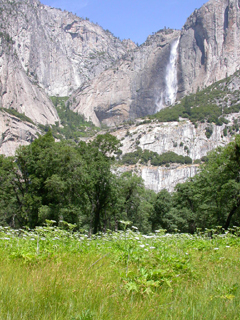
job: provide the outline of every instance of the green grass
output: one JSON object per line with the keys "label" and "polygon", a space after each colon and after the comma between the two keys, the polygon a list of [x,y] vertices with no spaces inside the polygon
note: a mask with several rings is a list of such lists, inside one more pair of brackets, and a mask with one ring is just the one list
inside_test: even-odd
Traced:
{"label": "green grass", "polygon": [[15,231],[8,228],[1,228],[0,234],[0,319],[58,319],[80,320],[95,319],[140,319],[144,320],[169,319],[218,319],[239,319],[240,307],[240,263],[239,239],[238,235],[215,235],[211,240],[204,234],[194,236],[185,234],[166,235],[162,232],[145,236],[135,231],[120,232],[99,235],[89,238],[84,234],[67,232],[56,228],[45,227],[31,231],[19,230]]}

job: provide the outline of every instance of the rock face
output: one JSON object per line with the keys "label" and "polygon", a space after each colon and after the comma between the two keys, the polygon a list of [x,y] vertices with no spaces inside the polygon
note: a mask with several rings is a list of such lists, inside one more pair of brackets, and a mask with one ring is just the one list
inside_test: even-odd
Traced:
{"label": "rock face", "polygon": [[176,165],[169,168],[163,167],[142,168],[141,175],[144,181],[145,187],[154,191],[157,192],[161,191],[162,189],[166,189],[170,192],[174,192],[174,187],[179,183],[183,183],[189,178],[193,177],[197,173],[198,167],[197,165],[181,166],[176,166]]}
{"label": "rock face", "polygon": [[[122,145],[121,149],[123,154],[135,151],[139,147],[143,150],[148,150],[162,154],[166,152],[171,151],[184,156],[188,156],[195,160],[200,159],[208,154],[208,152],[219,146],[224,146],[232,140],[231,134],[224,136],[224,130],[227,125],[218,126],[211,124],[212,134],[210,138],[206,138],[206,128],[210,125],[206,123],[199,123],[197,128],[188,120],[183,120],[179,122],[160,123],[152,122],[148,124],[141,124],[127,128],[122,127],[111,133],[120,140]],[[136,165],[122,166],[117,170],[120,172],[131,171],[142,177],[146,187],[157,192],[165,188],[172,193],[176,184],[185,182],[189,178],[194,176],[197,172],[198,168],[198,164],[188,165],[183,165],[171,164],[169,168],[164,166],[156,167],[151,165],[145,166],[138,163]],[[240,118],[240,113],[228,115],[229,126],[233,125],[235,119]]]}
{"label": "rock face", "polygon": [[11,115],[4,111],[0,111],[0,134],[1,132],[0,141],[0,154],[3,154],[7,156],[13,156],[17,148],[22,145],[27,145],[37,138],[37,135],[39,132],[38,128],[32,124],[27,122],[21,121],[16,117]]}
{"label": "rock face", "polygon": [[[78,90],[74,95],[73,110],[84,114],[96,123],[102,122],[110,126],[120,123],[124,120],[131,119],[153,113],[165,107],[186,95],[211,84],[232,74],[240,68],[240,5],[238,0],[211,0],[192,14],[188,19],[181,32],[169,30],[163,30],[148,38],[146,42],[118,62],[115,67],[102,73],[92,81]],[[173,50],[176,43],[174,55]],[[176,90],[176,96],[173,95]]]}
{"label": "rock face", "polygon": [[131,51],[123,57],[111,68],[103,72],[88,83],[79,88],[72,96],[70,100],[73,110],[83,114],[97,125],[102,122],[109,126],[113,126],[126,120],[133,119],[154,113],[167,104],[163,100],[164,94],[166,97],[167,86],[166,75],[173,43],[180,37],[180,31],[167,29],[159,31],[154,36],[149,36],[146,42],[139,47]]}
{"label": "rock face", "polygon": [[10,108],[16,109],[18,112],[23,113],[37,123],[46,124],[53,124],[59,120],[56,110],[43,90],[30,81],[22,67],[16,53],[13,48],[11,40],[7,39],[4,33],[0,39],[0,107],[9,109]]}
{"label": "rock face", "polygon": [[[139,147],[143,150],[149,150],[161,154],[170,151],[174,152],[179,155],[188,156],[192,158],[192,160],[200,159],[208,154],[208,152],[219,146],[224,146],[230,142],[232,138],[231,135],[224,135],[225,124],[221,126],[217,126],[213,124],[210,125],[206,123],[199,123],[197,128],[188,120],[183,120],[179,122],[170,122],[160,123],[154,122],[147,124],[141,124],[137,126],[132,126],[127,129],[123,127],[111,133],[120,140],[122,145],[121,149],[123,154],[135,151]],[[228,117],[229,125],[233,124],[234,119],[240,117],[240,114],[233,114]],[[210,138],[206,138],[206,128],[211,127],[212,131]]]}
{"label": "rock face", "polygon": [[118,172],[122,173],[127,171],[131,171],[139,176],[143,177],[145,187],[157,193],[162,190],[166,189],[170,192],[174,192],[174,187],[179,183],[183,183],[189,178],[193,177],[197,173],[198,169],[198,165],[173,165],[169,168],[165,167],[155,167],[153,166],[149,167],[138,165],[134,166],[122,167],[118,168]]}
{"label": "rock face", "polygon": [[0,18],[4,25],[5,32],[9,34],[13,40],[15,49],[23,68],[30,78],[43,88],[48,95],[68,96],[76,89],[85,82],[96,76],[127,52],[128,48],[137,46],[133,42],[129,41],[122,42],[116,38],[108,31],[103,30],[101,27],[68,12],[42,5],[38,0],[28,0],[24,1],[18,0],[11,2],[3,0],[0,5]]}
{"label": "rock face", "polygon": [[192,92],[196,92],[197,88],[202,88],[211,84],[216,81],[224,78],[234,73],[240,66],[240,45],[239,41],[240,33],[240,2],[237,0],[210,0],[198,10],[195,10],[188,19],[182,30],[179,47],[178,78],[178,98]]}
{"label": "rock face", "polygon": [[240,6],[238,0],[211,0],[190,16],[181,31],[168,29],[160,30],[146,40],[139,48],[130,40],[121,41],[106,30],[97,25],[78,17],[71,13],[43,5],[37,0],[17,0],[13,1],[3,0],[0,4],[0,35],[6,35],[9,52],[2,43],[1,61],[2,65],[0,70],[2,105],[7,108],[12,107],[27,114],[35,121],[42,123],[53,123],[58,120],[57,114],[46,95],[72,96],[69,101],[73,110],[83,114],[97,125],[102,123],[113,126],[127,120],[151,114],[173,103],[178,99],[235,72],[240,67],[240,45],[238,40],[240,35]]}

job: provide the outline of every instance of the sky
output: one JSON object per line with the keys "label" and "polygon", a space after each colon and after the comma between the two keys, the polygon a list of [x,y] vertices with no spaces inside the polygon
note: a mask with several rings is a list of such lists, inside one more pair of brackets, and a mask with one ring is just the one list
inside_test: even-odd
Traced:
{"label": "sky", "polygon": [[43,4],[69,11],[83,18],[88,18],[92,22],[97,23],[105,29],[107,29],[122,40],[125,39],[131,39],[136,43],[141,44],[146,40],[147,36],[165,27],[176,29],[181,29],[187,18],[196,8],[200,8],[208,0],[40,0]]}

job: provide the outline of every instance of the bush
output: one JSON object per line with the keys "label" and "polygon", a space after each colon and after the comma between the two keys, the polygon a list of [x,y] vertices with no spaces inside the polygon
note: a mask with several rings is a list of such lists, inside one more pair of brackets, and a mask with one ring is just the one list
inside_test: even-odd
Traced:
{"label": "bush", "polygon": [[195,161],[194,159],[194,164],[201,164],[201,160],[200,159],[196,159]]}
{"label": "bush", "polygon": [[147,164],[150,160],[152,165],[157,166],[165,165],[171,163],[190,164],[192,163],[192,159],[188,156],[182,156],[170,151],[162,154],[160,155],[155,152],[154,152],[147,150],[142,151],[142,149],[138,147],[138,150],[134,152],[126,154],[122,157],[121,163],[126,164],[135,164],[140,160],[141,164]]}
{"label": "bush", "polygon": [[211,136],[213,132],[213,130],[212,126],[208,126],[210,127],[206,127],[205,132],[206,137],[209,139]]}

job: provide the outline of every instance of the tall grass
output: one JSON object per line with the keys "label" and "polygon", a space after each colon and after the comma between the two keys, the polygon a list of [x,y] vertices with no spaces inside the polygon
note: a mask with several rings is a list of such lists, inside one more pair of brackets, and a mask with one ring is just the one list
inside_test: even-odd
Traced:
{"label": "tall grass", "polygon": [[100,235],[90,238],[83,234],[67,232],[56,228],[45,227],[33,231],[1,229],[0,236],[0,319],[42,319],[58,319],[80,320],[97,319],[101,320],[114,319],[142,319],[146,320],[167,319],[239,319],[240,309],[240,261],[239,240],[236,228],[234,234],[216,235],[211,239],[204,235],[186,235],[182,234],[168,235],[157,233],[148,236],[144,236],[137,232],[129,231]]}

